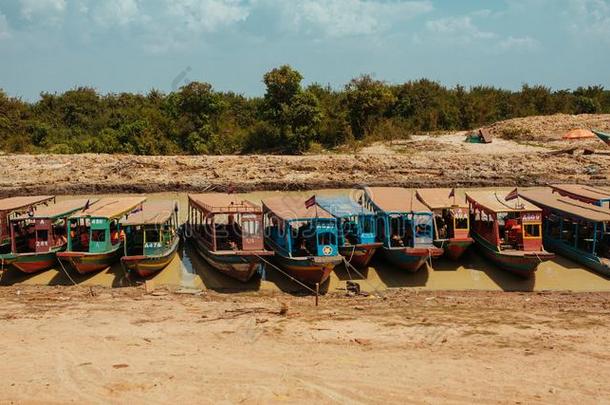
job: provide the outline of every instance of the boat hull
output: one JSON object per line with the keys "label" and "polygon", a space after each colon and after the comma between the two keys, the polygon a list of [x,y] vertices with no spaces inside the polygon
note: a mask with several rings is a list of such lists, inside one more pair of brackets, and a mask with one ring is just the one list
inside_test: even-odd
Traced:
{"label": "boat hull", "polygon": [[169,265],[176,255],[178,246],[178,240],[177,238],[173,245],[163,255],[147,256],[142,255],[136,256],[124,256],[120,259],[122,264],[128,273],[135,273],[144,278],[149,277],[159,272]]}
{"label": "boat hull", "polygon": [[610,134],[609,134],[594,130],[593,132],[604,142],[609,146],[610,146]]}
{"label": "boat hull", "polygon": [[261,272],[264,265],[263,261],[260,256],[270,255],[272,252],[258,252],[255,254],[242,253],[238,254],[217,253],[209,250],[204,243],[197,239],[192,239],[197,251],[204,260],[212,267],[219,272],[237,280],[241,282],[247,282],[252,279],[255,274]]}
{"label": "boat hull", "polygon": [[526,278],[532,277],[539,265],[542,261],[552,259],[554,255],[547,252],[529,252],[525,251],[514,253],[507,253],[499,251],[488,242],[474,232],[473,237],[478,250],[489,260],[501,269]]}
{"label": "boat hull", "polygon": [[327,281],[330,275],[336,266],[343,262],[342,256],[324,257],[307,257],[293,258],[279,255],[276,252],[275,261],[286,273],[303,283],[309,285],[322,284]]}
{"label": "boat hull", "polygon": [[366,269],[377,250],[383,244],[379,243],[373,244],[367,244],[353,245],[341,246],[339,249],[339,254],[344,257],[346,261],[356,268],[360,270]]}
{"label": "boat hull", "polygon": [[50,251],[52,252],[38,253],[12,254],[4,256],[4,265],[10,265],[23,273],[30,274],[49,269],[53,267],[57,262],[56,251]]}
{"label": "boat hull", "polygon": [[417,272],[429,258],[439,258],[443,253],[443,249],[433,246],[425,248],[389,248],[383,247],[384,258],[392,264],[402,270],[405,270],[409,272]]}
{"label": "boat hull", "polygon": [[464,238],[460,239],[456,238],[451,238],[453,239],[435,241],[435,246],[443,248],[446,256],[452,260],[459,260],[466,251],[475,241],[471,238]]}
{"label": "boat hull", "polygon": [[119,247],[111,251],[100,253],[74,252],[61,252],[57,253],[57,258],[62,262],[66,263],[78,273],[83,275],[108,269],[115,263],[119,261],[123,249]]}
{"label": "boat hull", "polygon": [[575,248],[555,239],[545,238],[544,242],[545,248],[560,255],[575,261],[605,276],[610,276],[610,266],[608,263],[604,263],[599,257],[587,252]]}

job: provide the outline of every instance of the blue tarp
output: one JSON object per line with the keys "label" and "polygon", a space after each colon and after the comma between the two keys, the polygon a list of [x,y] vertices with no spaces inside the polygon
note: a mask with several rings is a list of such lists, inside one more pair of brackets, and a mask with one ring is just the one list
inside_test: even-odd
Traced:
{"label": "blue tarp", "polygon": [[349,196],[339,196],[337,197],[316,197],[316,201],[318,205],[335,217],[339,218],[360,215],[374,215],[374,213],[360,205],[357,201],[355,201]]}

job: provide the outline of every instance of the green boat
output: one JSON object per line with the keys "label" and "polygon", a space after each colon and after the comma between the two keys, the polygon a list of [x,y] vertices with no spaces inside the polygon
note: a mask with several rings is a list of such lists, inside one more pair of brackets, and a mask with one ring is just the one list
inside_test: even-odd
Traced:
{"label": "green boat", "polygon": [[25,273],[33,273],[51,268],[56,264],[56,253],[63,251],[67,247],[66,226],[67,217],[85,207],[90,202],[85,199],[63,201],[49,206],[43,207],[24,215],[11,219],[10,226],[11,253],[0,255],[4,265],[11,265],[15,268]]}
{"label": "green boat", "polygon": [[595,130],[592,130],[599,138],[609,146],[610,146],[610,134],[603,132]]}
{"label": "green boat", "polygon": [[61,262],[66,264],[80,274],[86,274],[107,269],[119,260],[124,253],[123,243],[125,235],[121,227],[120,220],[142,209],[142,205],[147,198],[139,196],[137,197],[115,197],[103,198],[82,212],[69,217],[68,224],[67,247],[65,251],[57,253],[57,257]]}
{"label": "green boat", "polygon": [[142,210],[122,220],[121,225],[125,232],[124,255],[120,260],[128,274],[135,273],[144,278],[151,276],[165,268],[174,258],[177,252],[180,239],[178,232],[178,203],[174,201],[160,201],[145,204]]}

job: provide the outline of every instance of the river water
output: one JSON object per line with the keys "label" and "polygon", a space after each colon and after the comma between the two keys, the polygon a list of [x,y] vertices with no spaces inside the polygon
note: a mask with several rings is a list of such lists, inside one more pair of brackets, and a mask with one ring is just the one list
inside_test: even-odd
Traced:
{"label": "river water", "polygon": [[[413,274],[393,268],[381,259],[374,258],[365,280],[341,267],[334,272],[327,287],[329,291],[344,290],[347,280],[356,280],[364,291],[382,291],[388,288],[405,287],[427,290],[473,290],[538,291],[551,290],[583,292],[588,291],[610,291],[610,280],[569,260],[559,256],[552,260],[541,264],[533,279],[524,280],[495,267],[471,249],[458,263],[443,258]],[[242,283],[221,274],[209,267],[187,243],[182,243],[179,254],[169,266],[150,280],[154,285],[186,289],[208,289],[225,292],[240,291],[275,291],[296,292],[302,288],[271,269],[267,269],[265,281],[257,279],[247,283]],[[14,269],[7,270],[0,281],[1,285],[29,284],[36,285],[72,285],[72,280],[77,284],[87,286],[99,285],[117,287],[133,285],[143,280],[128,280],[119,263],[106,271],[84,276],[70,272],[68,277],[60,267],[32,275],[25,275]],[[187,214],[187,193],[155,193],[147,195],[148,200],[177,200],[181,208],[180,217],[184,222]],[[344,194],[347,190],[322,190],[315,192],[281,192],[287,194],[304,196]],[[281,194],[277,192],[257,192],[239,195],[256,203],[267,197]],[[58,196],[58,200],[85,197],[89,196]]]}

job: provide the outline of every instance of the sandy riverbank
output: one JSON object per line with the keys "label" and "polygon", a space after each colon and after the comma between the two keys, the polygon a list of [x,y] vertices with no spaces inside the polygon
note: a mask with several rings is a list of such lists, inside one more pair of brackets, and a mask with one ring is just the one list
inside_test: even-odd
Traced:
{"label": "sandy riverbank", "polygon": [[77,401],[90,403],[114,401],[135,403],[166,402],[230,402],[257,403],[273,401],[296,402],[316,400],[322,402],[387,403],[394,400],[421,403],[596,403],[610,396],[607,345],[608,293],[565,293],[419,292],[393,289],[382,296],[348,298],[340,294],[324,297],[319,308],[314,307],[312,298],[286,295],[224,295],[211,292],[194,295],[177,295],[159,291],[152,296],[139,289],[16,287],[0,288],[3,343],[0,350],[0,401],[28,403]]}

